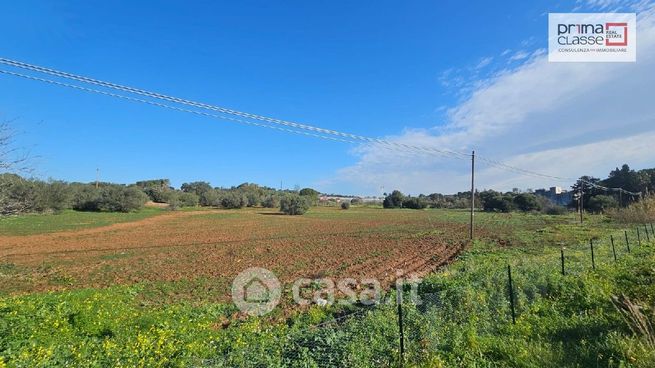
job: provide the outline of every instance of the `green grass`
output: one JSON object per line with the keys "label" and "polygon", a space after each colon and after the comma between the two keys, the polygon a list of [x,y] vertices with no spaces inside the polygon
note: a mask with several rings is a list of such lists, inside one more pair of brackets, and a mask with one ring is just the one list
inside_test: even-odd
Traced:
{"label": "green grass", "polygon": [[[478,214],[479,225],[495,229],[490,237],[477,241],[455,262],[427,277],[421,285],[425,303],[420,306],[404,303],[407,367],[655,367],[655,352],[641,336],[634,335],[611,302],[611,295],[624,294],[641,304],[649,314],[655,302],[655,242],[637,244],[635,231],[630,231],[631,253],[627,249],[621,228],[600,216],[590,216],[582,227],[570,216]],[[0,298],[0,366],[25,367],[78,366],[123,366],[304,367],[338,366],[351,367],[398,367],[398,332],[396,308],[392,305],[362,311],[358,316],[332,322],[334,317],[354,311],[341,308],[310,308],[290,314],[277,313],[263,318],[234,318],[234,306],[209,302],[195,303],[183,300],[164,304],[153,302],[190,287],[184,282],[158,282],[108,288],[45,293]],[[507,264],[512,266],[516,296],[517,323],[512,325],[507,293]],[[466,214],[455,211],[430,211],[434,221],[463,221]],[[596,269],[592,270],[589,238],[595,238]],[[561,275],[560,250],[563,244],[565,248],[566,275]],[[618,260],[614,261],[609,239],[613,233]],[[211,280],[200,280],[197,285],[211,286]],[[314,216],[337,216],[317,211]],[[401,217],[404,212],[384,212]]]}
{"label": "green grass", "polygon": [[135,221],[160,214],[166,212],[158,208],[145,208],[136,212],[124,213],[96,212],[86,212],[70,210],[65,210],[60,213],[52,214],[32,214],[16,216],[0,217],[0,235],[29,235],[90,228],[104,226],[118,223]]}

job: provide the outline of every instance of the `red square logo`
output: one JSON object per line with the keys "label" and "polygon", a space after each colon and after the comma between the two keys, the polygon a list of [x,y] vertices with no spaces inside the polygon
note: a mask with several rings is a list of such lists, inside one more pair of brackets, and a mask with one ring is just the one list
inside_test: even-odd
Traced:
{"label": "red square logo", "polygon": [[[606,23],[606,28],[605,26],[606,33],[605,46],[628,46],[628,27],[627,23]],[[623,31],[623,36],[621,41],[620,39],[620,34],[616,32],[621,30],[621,27]],[[617,41],[613,41],[610,39],[617,39]]]}

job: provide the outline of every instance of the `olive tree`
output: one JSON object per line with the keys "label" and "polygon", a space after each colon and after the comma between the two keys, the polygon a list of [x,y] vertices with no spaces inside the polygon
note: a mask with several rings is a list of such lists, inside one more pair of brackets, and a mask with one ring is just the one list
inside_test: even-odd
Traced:
{"label": "olive tree", "polygon": [[288,193],[280,199],[280,210],[284,213],[290,215],[302,215],[309,209],[310,205],[310,201],[307,196],[303,196],[296,194],[292,193]]}

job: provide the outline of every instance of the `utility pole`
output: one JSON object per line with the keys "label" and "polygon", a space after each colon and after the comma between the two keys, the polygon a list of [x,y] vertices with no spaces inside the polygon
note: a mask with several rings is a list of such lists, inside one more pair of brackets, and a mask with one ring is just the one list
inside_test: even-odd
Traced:
{"label": "utility pole", "polygon": [[99,187],[99,168],[97,168],[96,171],[96,177],[95,188],[98,189]]}
{"label": "utility pole", "polygon": [[475,199],[475,183],[474,179],[475,163],[475,151],[472,151],[471,160],[471,198],[470,221],[470,240],[473,240],[474,236],[474,221]]}
{"label": "utility pole", "polygon": [[582,225],[583,221],[584,203],[583,195],[584,197],[584,183],[581,179],[580,184],[580,201],[579,199],[580,207],[580,222]]}

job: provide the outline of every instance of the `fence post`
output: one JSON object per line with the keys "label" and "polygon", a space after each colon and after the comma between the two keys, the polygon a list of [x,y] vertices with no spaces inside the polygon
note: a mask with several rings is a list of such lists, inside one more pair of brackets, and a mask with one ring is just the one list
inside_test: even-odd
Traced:
{"label": "fence post", "polygon": [[[639,228],[637,225],[637,232],[638,246],[641,246],[641,240]],[[628,248],[628,252],[630,252],[630,248]]]}
{"label": "fence post", "polygon": [[404,354],[405,350],[404,341],[403,316],[402,301],[402,292],[397,294],[398,321],[400,337],[399,343],[400,347],[399,366],[403,368],[404,362]]}
{"label": "fence post", "polygon": [[629,243],[628,233],[626,229],[625,232],[624,230],[625,234],[626,247],[629,249],[630,246]]}
{"label": "fence post", "polygon": [[509,284],[508,282],[509,291],[509,295],[511,311],[513,325],[514,324],[516,323],[515,316],[514,293],[512,279],[511,269],[511,265],[508,265],[508,276]]}
{"label": "fence post", "polygon": [[592,263],[592,267],[595,271],[595,265],[594,248],[593,239],[590,239],[591,257]]}
{"label": "fence post", "polygon": [[644,226],[644,230],[646,234],[647,241],[650,242],[650,238],[647,226],[646,225],[645,223]]}
{"label": "fence post", "polygon": [[561,272],[564,277],[565,274],[565,262],[564,253],[564,249],[562,246],[561,251]]}
{"label": "fence post", "polygon": [[613,235],[610,235],[611,239],[611,244],[614,258],[615,262],[617,261],[617,257],[615,247]]}

